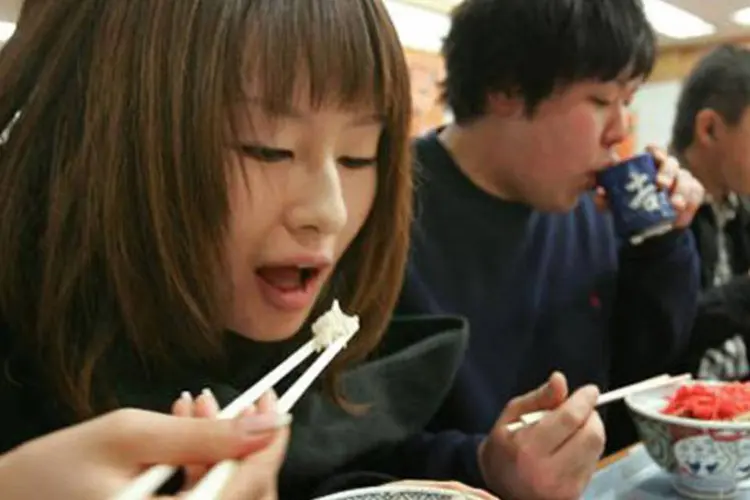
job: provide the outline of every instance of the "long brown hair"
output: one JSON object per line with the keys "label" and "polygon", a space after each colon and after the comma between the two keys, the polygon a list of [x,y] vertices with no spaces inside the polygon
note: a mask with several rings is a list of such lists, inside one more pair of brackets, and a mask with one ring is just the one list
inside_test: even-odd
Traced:
{"label": "long brown hair", "polygon": [[261,81],[265,100],[272,105],[289,104],[302,63],[312,103],[375,104],[386,120],[379,151],[378,188],[372,211],[362,230],[343,257],[324,305],[336,294],[346,309],[360,313],[362,330],[326,379],[331,390],[343,364],[366,355],[379,341],[399,293],[406,258],[411,210],[411,169],[407,159],[410,106],[408,74],[401,46],[381,0],[58,0],[39,3],[0,52],[0,129],[11,127],[0,160],[0,316],[17,339],[19,351],[44,378],[45,387],[79,419],[107,409],[115,380],[107,361],[115,349],[131,349],[148,369],[167,369],[171,361],[199,362],[221,360],[222,313],[215,284],[222,280],[222,247],[228,214],[224,143],[229,110],[248,79]]}

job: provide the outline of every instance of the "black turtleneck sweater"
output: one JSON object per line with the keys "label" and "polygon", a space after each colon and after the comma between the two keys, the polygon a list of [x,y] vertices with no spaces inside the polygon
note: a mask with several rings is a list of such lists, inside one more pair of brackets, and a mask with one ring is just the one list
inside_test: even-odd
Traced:
{"label": "black turtleneck sweater", "polygon": [[[280,499],[303,500],[353,487],[378,485],[401,477],[400,472],[409,466],[411,455],[392,456],[400,466],[389,474],[369,457],[378,457],[423,428],[435,412],[445,395],[464,353],[467,337],[465,321],[457,318],[435,317],[431,318],[404,318],[391,323],[386,340],[366,362],[346,372],[343,377],[344,395],[350,403],[368,405],[367,412],[355,415],[346,412],[313,387],[293,408],[292,438],[279,482]],[[150,377],[134,363],[124,362],[120,371],[124,377],[113,383],[121,406],[168,412],[182,390],[197,394],[204,388],[210,388],[222,406],[228,404],[298,347],[302,338],[276,343],[258,343],[227,333],[226,370],[193,369],[167,379]],[[22,443],[73,423],[62,419],[53,400],[43,395],[38,375],[21,366],[22,370],[6,369],[0,377],[0,454]],[[7,363],[13,344],[14,333],[0,329],[0,362]],[[306,368],[302,367],[276,388],[280,392]]]}

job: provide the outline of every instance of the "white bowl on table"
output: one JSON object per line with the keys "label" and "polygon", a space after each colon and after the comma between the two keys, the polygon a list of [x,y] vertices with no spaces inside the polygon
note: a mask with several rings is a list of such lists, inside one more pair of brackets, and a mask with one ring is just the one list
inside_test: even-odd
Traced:
{"label": "white bowl on table", "polygon": [[639,436],[651,458],[661,467],[672,475],[674,487],[680,495],[690,498],[706,500],[725,499],[736,497],[739,483],[750,478],[750,422],[709,421],[666,415],[661,412],[667,405],[668,399],[680,386],[692,384],[716,385],[722,382],[688,381],[644,391],[626,397],[625,401],[638,432]]}
{"label": "white bowl on table", "polygon": [[393,484],[376,487],[370,487],[350,490],[319,498],[315,500],[481,500],[475,495],[458,491],[434,487],[423,487]]}

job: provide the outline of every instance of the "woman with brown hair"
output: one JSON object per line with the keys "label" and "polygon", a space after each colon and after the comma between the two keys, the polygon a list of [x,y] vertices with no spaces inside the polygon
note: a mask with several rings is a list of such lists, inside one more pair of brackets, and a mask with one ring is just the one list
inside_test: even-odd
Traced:
{"label": "woman with brown hair", "polygon": [[386,443],[395,443],[426,423],[445,392],[465,339],[462,322],[455,320],[409,321],[391,325],[391,342],[362,364],[380,342],[399,292],[406,256],[411,209],[411,168],[407,159],[410,106],[408,74],[398,37],[380,0],[191,0],[169,1],[58,0],[38,3],[0,53],[0,127],[8,132],[0,158],[0,345],[5,367],[0,396],[5,412],[0,452],[30,439],[118,407],[130,406],[167,412],[178,394],[205,392],[224,406],[309,337],[309,323],[337,297],[346,311],[360,315],[361,332],[325,376],[323,390],[310,393],[297,407],[282,489],[303,497],[323,479]]}

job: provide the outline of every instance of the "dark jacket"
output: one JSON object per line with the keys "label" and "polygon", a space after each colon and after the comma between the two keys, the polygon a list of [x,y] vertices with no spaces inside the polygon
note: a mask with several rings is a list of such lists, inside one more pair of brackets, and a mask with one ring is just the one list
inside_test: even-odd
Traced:
{"label": "dark jacket", "polygon": [[[735,217],[726,223],[725,232],[729,254],[729,259],[732,272],[735,276],[746,275],[750,269],[750,200],[745,197],[738,197],[738,202],[735,212]],[[695,238],[697,247],[701,262],[701,285],[703,289],[713,288],[714,270],[718,259],[717,238],[718,229],[716,219],[709,205],[704,204],[698,211],[691,225],[691,229]]]}
{"label": "dark jacket", "polygon": [[690,345],[684,357],[673,371],[696,373],[701,360],[708,349],[717,348],[728,339],[741,335],[746,345],[750,345],[750,262],[750,200],[746,197],[738,197],[738,202],[735,208],[735,217],[727,223],[724,229],[731,273],[734,277],[726,284],[714,287],[714,275],[718,259],[717,236],[719,230],[714,212],[709,205],[705,204],[698,211],[691,225],[701,260],[701,286],[702,290]]}
{"label": "dark jacket", "polygon": [[[434,318],[411,317],[392,322],[385,341],[368,361],[346,372],[343,379],[344,393],[349,402],[369,405],[369,409],[359,416],[348,414],[316,390],[309,391],[293,409],[292,439],[280,480],[281,499],[308,499],[314,496],[356,486],[380,484],[400,476],[368,471],[368,455],[377,456],[382,449],[388,449],[423,428],[438,408],[453,379],[467,343],[466,323],[462,320],[448,317]],[[118,395],[122,405],[166,412],[181,392],[186,390],[196,394],[206,387],[211,389],[222,406],[226,405],[299,346],[301,339],[269,344],[257,343],[229,334],[227,349],[231,374],[223,379],[197,371],[171,381],[155,383],[134,365],[125,369],[131,376],[118,382]],[[55,406],[37,390],[38,381],[33,374],[6,369],[0,383],[0,405],[3,409],[0,430],[0,452],[71,423],[61,420]],[[0,336],[0,357],[7,361],[13,335],[4,330]],[[277,388],[282,389],[298,377],[291,376]],[[407,462],[408,457],[396,457]]]}

